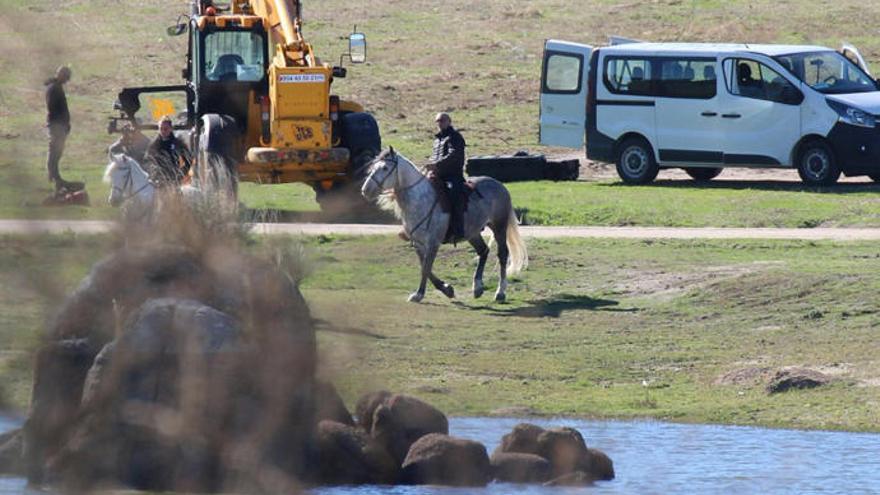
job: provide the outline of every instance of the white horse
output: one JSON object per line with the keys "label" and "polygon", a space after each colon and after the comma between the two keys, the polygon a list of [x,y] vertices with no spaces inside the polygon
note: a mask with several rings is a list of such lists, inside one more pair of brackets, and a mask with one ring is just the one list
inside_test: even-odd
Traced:
{"label": "white horse", "polygon": [[[159,196],[153,183],[149,181],[149,175],[140,165],[137,161],[125,154],[111,154],[111,160],[104,173],[103,181],[112,187],[108,199],[110,205],[116,207],[122,207],[125,220],[137,222],[151,222],[158,207],[157,203]],[[186,204],[191,205],[196,204],[201,194],[199,189],[190,185],[184,185],[179,189]]]}
{"label": "white horse", "polygon": [[[424,298],[427,279],[447,297],[454,298],[454,288],[437,277],[431,271],[439,247],[445,240],[451,216],[441,210],[437,193],[427,177],[407,159],[390,148],[379,155],[371,166],[361,192],[369,200],[377,199],[381,193],[391,191],[379,200],[380,207],[393,211],[403,222],[404,229],[417,251],[421,264],[421,282],[417,291],[409,296],[409,302],[419,302]],[[479,262],[473,278],[473,296],[478,299],[484,292],[483,273],[490,249],[482,237],[482,229],[487,226],[491,229],[497,246],[500,274],[495,300],[501,302],[506,299],[507,273],[515,274],[527,266],[528,258],[526,247],[520,235],[509,193],[503,184],[490,177],[478,177],[470,179],[475,189],[470,198],[464,218],[464,237],[475,249],[479,257]]]}
{"label": "white horse", "polygon": [[111,154],[111,159],[104,172],[103,181],[112,187],[107,202],[114,207],[122,207],[124,216],[127,220],[138,221],[148,221],[152,216],[156,196],[155,187],[149,180],[149,176],[136,160],[124,154]]}

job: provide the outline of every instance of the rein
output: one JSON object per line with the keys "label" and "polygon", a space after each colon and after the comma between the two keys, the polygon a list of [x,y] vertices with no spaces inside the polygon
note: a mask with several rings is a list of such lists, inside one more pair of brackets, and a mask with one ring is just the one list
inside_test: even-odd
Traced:
{"label": "rein", "polygon": [[[435,199],[427,214],[411,229],[406,232],[408,236],[412,237],[412,234],[424,225],[426,229],[430,227],[433,215],[440,200],[439,196],[435,195]],[[375,178],[375,174],[369,174],[369,180],[376,184],[379,189],[384,189],[384,182],[394,173],[397,178],[396,184],[400,182],[399,167],[399,157],[395,153],[393,162],[393,166],[381,181]],[[396,197],[399,197],[399,193],[404,192],[417,186],[427,179],[427,175],[419,174],[420,178],[411,184],[403,186],[396,186],[392,189]]]}
{"label": "rein", "polygon": [[127,173],[122,187],[116,186],[115,185],[111,186],[111,190],[120,192],[124,196],[120,204],[125,203],[151,185],[147,180],[144,185],[137,190],[132,192],[131,194],[125,195],[125,191],[133,188],[133,174],[132,167],[129,163],[125,169]]}

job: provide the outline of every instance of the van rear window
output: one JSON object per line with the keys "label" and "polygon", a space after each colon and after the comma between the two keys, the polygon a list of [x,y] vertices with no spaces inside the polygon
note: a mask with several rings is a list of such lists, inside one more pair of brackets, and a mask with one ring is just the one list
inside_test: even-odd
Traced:
{"label": "van rear window", "polygon": [[545,61],[543,80],[544,84],[543,92],[548,93],[574,94],[580,92],[582,81],[582,71],[583,57],[578,55],[548,52]]}
{"label": "van rear window", "polygon": [[604,82],[608,90],[616,94],[642,96],[679,98],[712,99],[717,93],[716,60],[711,58],[647,57],[607,57],[605,61]]}

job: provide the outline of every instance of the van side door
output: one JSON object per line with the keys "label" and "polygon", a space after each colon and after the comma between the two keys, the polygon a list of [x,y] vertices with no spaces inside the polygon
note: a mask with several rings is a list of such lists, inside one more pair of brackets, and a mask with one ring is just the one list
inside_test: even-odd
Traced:
{"label": "van side door", "polygon": [[784,70],[771,60],[751,54],[733,55],[723,60],[724,83],[722,97],[719,102],[720,130],[724,138],[724,165],[729,166],[791,166],[791,152],[801,136],[801,104],[805,98],[797,83],[791,81],[783,74]]}
{"label": "van side door", "polygon": [[717,68],[717,57],[693,56],[665,56],[653,58],[652,63],[656,89],[656,124],[660,164],[718,167],[722,166],[723,146],[723,137],[719,130],[719,118]]}
{"label": "van side door", "polygon": [[581,149],[584,145],[587,113],[586,108],[589,83],[589,63],[592,46],[556,40],[548,40],[545,44],[541,81],[539,142],[544,145],[569,147]]}

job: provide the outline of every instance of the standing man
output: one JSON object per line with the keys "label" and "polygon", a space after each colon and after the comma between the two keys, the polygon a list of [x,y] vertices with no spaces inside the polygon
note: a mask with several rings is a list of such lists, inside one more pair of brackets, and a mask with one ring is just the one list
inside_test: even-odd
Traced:
{"label": "standing man", "polygon": [[71,190],[71,184],[62,179],[59,170],[59,163],[64,150],[66,139],[71,130],[69,110],[63,85],[70,80],[72,73],[69,67],[62,66],[57,69],[55,77],[46,81],[45,95],[47,110],[47,125],[49,137],[49,149],[47,161],[47,172],[49,181],[54,182],[56,192],[66,188]]}
{"label": "standing man", "polygon": [[148,172],[152,181],[159,187],[171,185],[178,187],[182,184],[184,178],[188,175],[192,162],[192,158],[188,148],[183,141],[174,135],[171,116],[164,116],[159,123],[159,133],[149,146],[145,158]]}
{"label": "standing man", "polygon": [[463,210],[465,150],[466,144],[464,139],[461,135],[452,125],[452,120],[449,114],[443,112],[436,114],[435,121],[439,131],[435,136],[431,160],[427,167],[432,172],[447,185],[446,192],[452,206],[452,214],[450,219],[453,236],[458,239],[463,238],[464,234]]}

